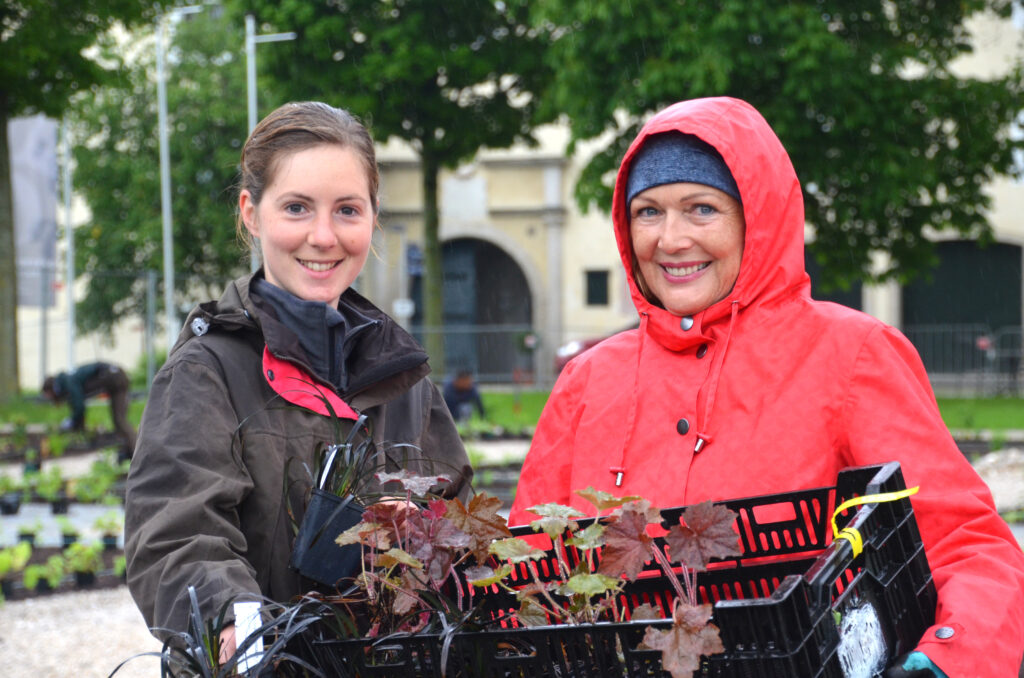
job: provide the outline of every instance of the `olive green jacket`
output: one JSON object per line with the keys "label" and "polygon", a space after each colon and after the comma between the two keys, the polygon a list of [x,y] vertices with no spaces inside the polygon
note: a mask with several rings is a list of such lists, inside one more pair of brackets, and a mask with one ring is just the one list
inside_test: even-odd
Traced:
{"label": "olive green jacket", "polygon": [[[252,599],[285,602],[313,587],[288,567],[294,536],[294,524],[300,521],[309,495],[317,446],[342,441],[354,422],[292,405],[272,389],[273,369],[267,369],[267,359],[312,373],[294,334],[277,320],[269,306],[249,294],[250,275],[230,283],[220,300],[203,304],[192,311],[168,359],[153,381],[127,483],[125,533],[128,586],[147,623],[159,639],[188,628],[188,587],[195,587],[204,620],[214,618],[228,601]],[[337,394],[357,412],[368,415],[372,435],[392,471],[400,465],[423,474],[445,473],[453,482],[442,486],[446,495],[467,495],[472,474],[466,452],[438,389],[428,378],[427,356],[415,340],[384,313],[350,289],[341,302],[380,322],[361,334],[347,364],[349,390]],[[333,387],[310,376],[308,385],[330,392]],[[418,460],[409,461],[409,450],[423,451]]]}

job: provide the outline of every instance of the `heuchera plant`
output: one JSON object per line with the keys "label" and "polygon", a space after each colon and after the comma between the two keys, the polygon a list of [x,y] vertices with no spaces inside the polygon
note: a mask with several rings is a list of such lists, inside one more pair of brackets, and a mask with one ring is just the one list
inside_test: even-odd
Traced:
{"label": "heuchera plant", "polygon": [[[576,492],[596,507],[595,517],[581,528],[584,513],[560,504],[544,504],[529,509],[538,516],[532,529],[550,536],[559,570],[553,578],[543,579],[535,562],[550,555],[511,534],[504,518],[498,514],[502,501],[481,492],[466,505],[459,500],[416,500],[445,476],[419,477],[406,471],[377,475],[381,483],[400,482],[406,493],[405,499],[370,505],[361,522],[338,537],[339,545],[360,544],[364,547],[364,569],[356,581],[370,626],[362,635],[370,637],[428,629],[436,615],[445,629],[469,623],[475,610],[465,611],[461,586],[444,588],[449,577],[457,581],[457,567],[470,584],[481,587],[497,586],[515,595],[519,605],[514,618],[522,626],[663,618],[663,613],[648,604],[625,611],[616,602],[626,583],[637,578],[646,562],[655,561],[677,593],[669,630],[647,627],[643,645],[662,652],[663,668],[675,678],[691,677],[699,667],[700,657],[724,651],[717,628],[711,622],[712,606],[698,601],[696,577],[712,559],[741,555],[733,510],[707,502],[684,509],[681,524],[672,525],[665,534],[660,511],[640,497],[618,497],[590,488]],[[516,563],[525,563],[534,580],[513,586],[508,580]],[[663,533],[663,540],[651,536],[651,532]],[[455,601],[445,592],[455,590]],[[344,602],[357,602],[356,598],[342,598]]]}

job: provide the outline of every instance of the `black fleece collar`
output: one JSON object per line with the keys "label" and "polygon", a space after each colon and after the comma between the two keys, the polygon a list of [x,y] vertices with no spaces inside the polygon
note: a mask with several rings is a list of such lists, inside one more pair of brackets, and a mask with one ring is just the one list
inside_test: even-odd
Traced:
{"label": "black fleece collar", "polygon": [[261,278],[254,278],[251,284],[251,292],[267,302],[281,323],[294,333],[315,375],[333,385],[341,392],[347,391],[349,376],[346,364],[357,337],[368,329],[378,324],[378,320],[370,318],[347,304],[340,302],[338,308],[333,308],[322,302],[301,299]]}

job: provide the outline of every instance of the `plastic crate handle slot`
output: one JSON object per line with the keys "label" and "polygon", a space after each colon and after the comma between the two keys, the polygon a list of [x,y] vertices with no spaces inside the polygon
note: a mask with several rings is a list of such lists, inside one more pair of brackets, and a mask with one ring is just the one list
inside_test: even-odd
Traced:
{"label": "plastic crate handle slot", "polygon": [[844,539],[850,543],[854,558],[858,557],[863,549],[863,538],[857,528],[847,527],[840,531],[837,526],[836,520],[839,514],[855,506],[873,503],[881,503],[897,501],[911,496],[917,493],[921,487],[916,486],[905,490],[860,496],[846,501],[839,505],[832,514],[831,523],[833,534],[835,540]]}

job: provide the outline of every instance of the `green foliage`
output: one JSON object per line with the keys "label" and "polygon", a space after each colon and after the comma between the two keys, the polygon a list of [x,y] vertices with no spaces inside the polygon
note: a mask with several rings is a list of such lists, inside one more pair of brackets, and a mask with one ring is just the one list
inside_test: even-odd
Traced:
{"label": "green foliage", "polygon": [[30,564],[25,567],[23,577],[24,586],[28,589],[37,589],[40,583],[45,581],[51,589],[57,589],[67,571],[67,565],[63,557],[59,555],[53,555],[48,558],[45,563]]}
{"label": "green foliage", "polygon": [[60,493],[65,487],[65,480],[60,466],[54,465],[48,467],[46,471],[35,474],[35,491],[43,500],[52,502],[57,499]]}
{"label": "green foliage", "polygon": [[43,531],[43,523],[39,520],[34,520],[36,521],[22,523],[18,526],[17,531],[19,538],[23,536],[27,537],[36,538]]}
{"label": "green foliage", "polygon": [[1024,398],[1014,397],[999,397],[995,398],[937,398],[938,404],[944,421],[951,430],[989,430],[993,431],[1024,430]]}
{"label": "green foliage", "polygon": [[[146,278],[139,271],[162,271],[162,231],[153,32],[152,27],[132,34],[127,49],[136,56],[129,64],[118,61],[127,47],[108,41],[102,45],[104,58],[119,65],[117,81],[76,98],[74,105],[76,187],[90,207],[91,221],[76,230],[76,270],[87,279],[86,293],[78,305],[77,321],[80,331],[108,331],[121,317],[146,315]],[[238,157],[247,132],[242,24],[228,20],[218,11],[211,8],[176,23],[166,61],[170,164],[173,201],[175,270],[191,274],[174,278],[179,299],[218,293],[224,279],[247,270],[234,228],[233,215]]]}
{"label": "green foliage", "polygon": [[68,537],[72,536],[76,537],[80,535],[80,529],[66,516],[60,515],[55,518],[55,521],[62,536]]}
{"label": "green foliage", "polygon": [[711,3],[653,0],[539,0],[533,5],[534,21],[554,24],[559,38],[545,56],[558,74],[546,106],[569,117],[574,143],[611,132],[612,141],[587,166],[575,191],[580,205],[609,209],[614,170],[640,125],[651,113],[679,100],[705,96],[731,95],[748,100],[764,114],[789,152],[804,188],[808,221],[816,227],[816,240],[809,248],[821,266],[823,289],[871,277],[872,253],[885,252],[891,257],[881,277],[907,281],[927,271],[934,262],[933,247],[925,236],[926,229],[951,229],[966,237],[991,237],[985,213],[991,204],[983,189],[995,175],[1011,173],[1013,149],[1023,144],[1007,131],[1019,112],[1024,85],[1020,65],[1007,76],[984,81],[955,75],[949,66],[956,57],[971,52],[965,19],[986,9],[1008,17],[1011,0],[973,0],[943,3],[874,0],[760,3],[726,0]]}
{"label": "green foliage", "polygon": [[32,547],[28,542],[18,542],[20,543],[0,549],[0,579],[9,579],[11,575],[15,575],[23,570],[31,559]]}
{"label": "green foliage", "polygon": [[123,530],[123,518],[117,511],[109,511],[95,519],[94,526],[104,537],[112,537],[119,536]]}
{"label": "green foliage", "polygon": [[84,0],[73,2],[53,2],[49,0],[21,0],[4,3],[0,9],[0,97],[0,172],[0,314],[6,319],[0,330],[0,404],[19,394],[16,303],[17,270],[15,266],[13,213],[8,156],[7,124],[9,119],[22,114],[44,113],[53,117],[62,117],[69,95],[85,90],[110,75],[91,58],[88,49],[100,35],[119,22],[131,23],[151,16],[155,9],[154,5],[133,0]]}
{"label": "green foliage", "polygon": [[103,567],[102,546],[96,543],[88,544],[80,541],[72,544],[62,552],[66,563],[67,570],[74,573],[96,573]]}

